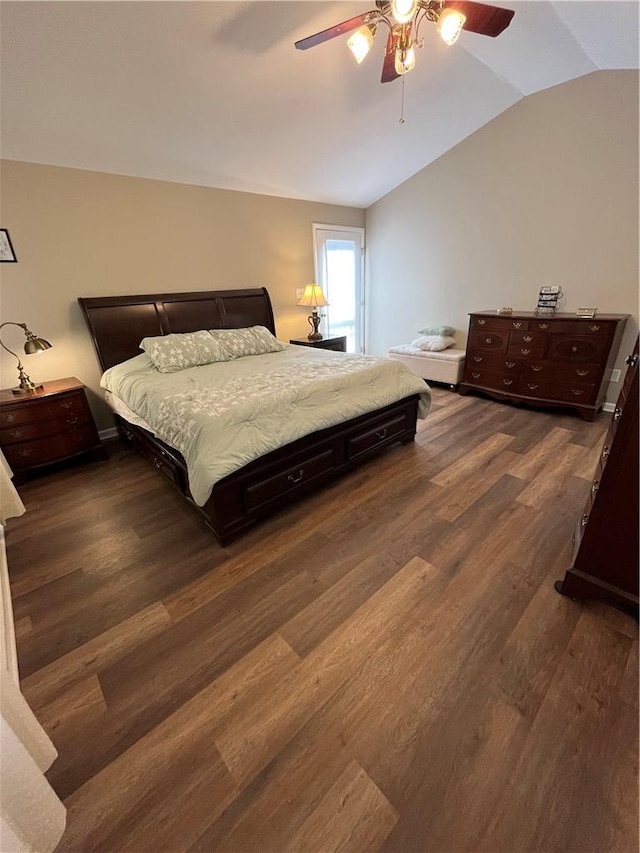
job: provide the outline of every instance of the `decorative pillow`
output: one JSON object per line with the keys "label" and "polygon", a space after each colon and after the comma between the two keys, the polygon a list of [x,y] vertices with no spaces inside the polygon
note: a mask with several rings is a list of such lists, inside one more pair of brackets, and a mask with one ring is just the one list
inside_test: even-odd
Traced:
{"label": "decorative pillow", "polygon": [[215,340],[207,330],[195,332],[144,338],[139,347],[145,351],[159,371],[163,373],[177,372],[187,368],[217,362],[229,361],[231,356],[224,346],[221,341]]}
{"label": "decorative pillow", "polygon": [[265,326],[254,326],[249,328],[235,329],[223,329],[209,330],[213,339],[220,342],[228,353],[230,358],[238,358],[250,355],[257,355],[285,350],[285,346],[279,342]]}
{"label": "decorative pillow", "polygon": [[444,350],[454,345],[456,340],[452,337],[448,336],[430,335],[432,336],[423,336],[419,337],[412,342],[411,346],[427,351],[431,351],[435,352]]}
{"label": "decorative pillow", "polygon": [[446,337],[453,336],[455,332],[454,328],[447,326],[435,326],[433,327],[429,327],[418,331],[419,336],[437,336]]}

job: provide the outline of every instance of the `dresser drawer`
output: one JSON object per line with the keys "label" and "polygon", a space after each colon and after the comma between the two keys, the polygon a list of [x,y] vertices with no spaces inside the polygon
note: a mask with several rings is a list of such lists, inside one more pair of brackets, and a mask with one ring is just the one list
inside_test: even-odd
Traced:
{"label": "dresser drawer", "polygon": [[299,463],[273,476],[267,476],[244,488],[244,501],[246,508],[250,511],[271,501],[275,501],[293,490],[309,483],[322,475],[331,471],[336,467],[334,447],[327,448],[307,457],[301,459]]}
{"label": "dresser drawer", "polygon": [[523,361],[519,359],[512,359],[502,355],[487,353],[474,353],[467,356],[466,362],[468,367],[475,370],[482,368],[514,376],[519,376],[522,370]]}
{"label": "dresser drawer", "polygon": [[538,346],[537,347],[530,343],[521,343],[519,344],[512,344],[508,347],[507,354],[510,358],[531,359],[542,359],[545,355],[545,347],[544,343]]}
{"label": "dresser drawer", "polygon": [[554,333],[564,333],[591,336],[603,336],[608,337],[612,332],[613,328],[611,324],[607,322],[599,322],[597,320],[553,320],[553,325],[551,326],[548,320],[533,320],[531,328],[536,331],[550,331]]}
{"label": "dresser drawer", "polygon": [[531,321],[517,318],[490,316],[484,317],[472,316],[470,323],[471,330],[491,330],[514,331],[529,331]]}
{"label": "dresser drawer", "polygon": [[0,430],[0,446],[42,438],[64,432],[73,426],[92,422],[89,411],[77,411],[72,411],[65,417],[24,424],[7,429]]}
{"label": "dresser drawer", "polygon": [[407,427],[407,418],[403,413],[381,421],[378,425],[347,437],[347,459],[353,459],[364,453],[376,448],[403,434]]}
{"label": "dresser drawer", "polygon": [[540,382],[523,380],[522,389],[523,394],[551,400],[564,401],[580,405],[585,404],[593,404],[595,395],[596,386],[592,384],[568,383],[549,381]]}
{"label": "dresser drawer", "polygon": [[468,349],[472,355],[477,351],[481,353],[485,352],[506,353],[508,348],[509,336],[508,332],[493,331],[474,331],[470,333]]}
{"label": "dresser drawer", "polygon": [[486,388],[498,390],[508,393],[514,392],[520,388],[520,378],[516,375],[511,375],[499,372],[480,369],[478,370],[473,367],[468,367],[465,371],[465,381],[473,385],[478,385]]}
{"label": "dresser drawer", "polygon": [[588,384],[595,383],[601,369],[600,365],[588,364],[577,365],[541,360],[535,360],[523,366],[523,376],[528,381],[537,381],[546,380],[584,383]]}
{"label": "dresser drawer", "polygon": [[561,335],[551,334],[547,355],[548,358],[553,360],[592,363],[600,362],[609,345],[609,338],[593,336],[592,338],[574,335]]}

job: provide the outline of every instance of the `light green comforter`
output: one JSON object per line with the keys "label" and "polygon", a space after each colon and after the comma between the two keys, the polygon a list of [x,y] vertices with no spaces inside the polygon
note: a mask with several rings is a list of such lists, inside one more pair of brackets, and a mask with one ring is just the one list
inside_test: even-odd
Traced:
{"label": "light green comforter", "polygon": [[255,459],[306,435],[366,413],[414,394],[420,394],[419,417],[425,418],[430,404],[430,393],[426,384],[399,362],[377,357],[349,355],[299,346],[287,346],[286,351],[245,357],[226,362],[205,365],[167,374],[159,372],[145,353],[106,370],[100,384],[125,402],[127,406],[146,421],[157,436],[181,452],[187,464],[191,494],[198,506],[206,503],[216,482]]}

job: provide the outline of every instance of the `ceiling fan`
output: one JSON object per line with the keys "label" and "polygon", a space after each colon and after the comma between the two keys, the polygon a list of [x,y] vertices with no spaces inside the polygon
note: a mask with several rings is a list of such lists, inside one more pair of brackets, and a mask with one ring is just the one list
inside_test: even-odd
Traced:
{"label": "ceiling fan", "polygon": [[353,32],[347,43],[357,62],[362,63],[373,43],[378,25],[384,23],[389,29],[383,64],[381,83],[389,82],[413,69],[415,65],[415,49],[423,46],[423,41],[419,39],[420,26],[425,19],[436,24],[441,37],[446,44],[451,45],[455,42],[463,29],[491,37],[499,36],[509,25],[514,15],[514,11],[469,0],[376,0],[377,8],[355,17],[296,42],[297,49],[305,50],[346,33]]}

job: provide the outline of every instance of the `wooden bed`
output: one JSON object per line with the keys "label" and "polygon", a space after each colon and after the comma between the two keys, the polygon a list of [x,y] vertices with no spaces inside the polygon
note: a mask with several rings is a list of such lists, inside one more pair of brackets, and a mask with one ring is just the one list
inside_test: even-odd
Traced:
{"label": "wooden bed", "polygon": [[[412,442],[415,436],[419,396],[413,395],[383,408],[311,434],[263,456],[217,482],[207,503],[202,508],[196,505],[189,492],[186,463],[180,453],[145,430],[115,415],[117,428],[122,438],[129,441],[165,476],[176,486],[203,516],[223,546],[261,518],[329,482],[376,453],[394,444]],[[261,324],[275,334],[275,325],[270,298],[265,288],[141,295],[79,299],[102,370],[140,354],[139,344],[144,337],[209,329],[240,328]]]}

